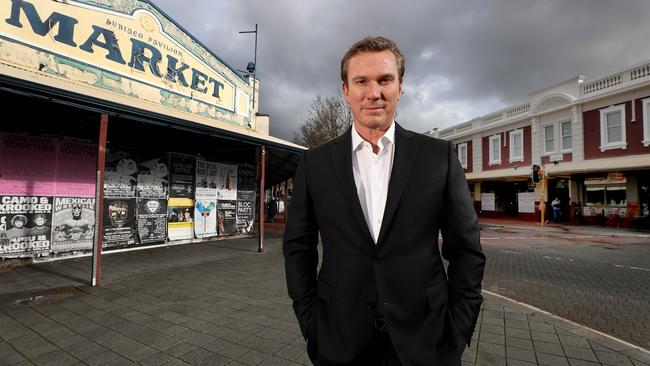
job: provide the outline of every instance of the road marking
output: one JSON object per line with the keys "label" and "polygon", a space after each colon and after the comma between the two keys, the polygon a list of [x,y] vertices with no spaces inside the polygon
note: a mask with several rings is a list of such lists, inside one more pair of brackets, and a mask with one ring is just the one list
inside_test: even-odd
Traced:
{"label": "road marking", "polygon": [[612,266],[619,268],[623,268],[635,270],[650,271],[650,269],[638,267],[632,266],[627,266],[615,264]]}
{"label": "road marking", "polygon": [[574,262],[574,259],[564,258],[558,257],[544,256],[545,259],[552,259],[561,261],[565,261]]}
{"label": "road marking", "polygon": [[500,250],[501,252],[506,253],[514,254],[518,255],[522,255],[522,253],[513,251],[504,250]]}

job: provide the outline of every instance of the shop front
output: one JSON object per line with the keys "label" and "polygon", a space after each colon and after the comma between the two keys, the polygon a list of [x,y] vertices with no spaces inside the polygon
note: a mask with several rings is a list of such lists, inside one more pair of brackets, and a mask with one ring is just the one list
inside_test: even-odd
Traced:
{"label": "shop front", "polygon": [[623,172],[610,172],[596,173],[585,175],[582,184],[582,220],[585,224],[630,227],[639,225],[647,215],[647,172],[639,171],[625,171]]}
{"label": "shop front", "polygon": [[242,77],[148,1],[98,5],[93,1],[42,2],[14,0],[0,7],[0,98],[7,109],[0,133],[0,258],[26,258],[47,259],[100,253],[104,250],[119,250],[250,236],[262,230],[264,191],[291,178],[303,148],[268,135],[268,118],[258,115],[253,95],[260,88],[251,77]]}

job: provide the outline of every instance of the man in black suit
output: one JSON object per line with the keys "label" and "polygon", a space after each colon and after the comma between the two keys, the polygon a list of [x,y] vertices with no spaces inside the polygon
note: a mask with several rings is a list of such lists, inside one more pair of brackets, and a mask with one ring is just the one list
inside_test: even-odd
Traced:
{"label": "man in black suit", "polygon": [[[342,90],[355,119],[352,128],[339,137],[305,153],[296,173],[283,246],[288,291],[311,359],[316,365],[459,365],[464,346],[469,345],[482,301],[480,293],[485,259],[479,243],[479,227],[462,168],[451,143],[410,132],[393,121],[401,93],[405,59],[394,42],[384,37],[367,37],[352,46],[341,61]],[[446,273],[438,247],[438,232],[443,236],[442,256],[450,262]],[[322,264],[317,275],[319,233],[322,244]]]}

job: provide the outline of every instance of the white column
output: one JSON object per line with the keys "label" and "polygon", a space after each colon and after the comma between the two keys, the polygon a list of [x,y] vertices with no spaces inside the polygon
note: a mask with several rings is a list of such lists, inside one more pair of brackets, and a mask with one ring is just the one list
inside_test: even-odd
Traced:
{"label": "white column", "polygon": [[482,165],[483,160],[482,151],[482,138],[480,133],[473,135],[472,140],[472,157],[473,161],[472,172],[483,172]]}
{"label": "white column", "polygon": [[573,120],[572,127],[572,161],[575,162],[584,161],[584,129],[583,116],[582,105],[576,105],[572,107]]}
{"label": "white column", "polygon": [[540,117],[533,117],[531,120],[531,158],[532,164],[537,164],[537,165],[541,164],[540,152],[541,150],[541,138]]}

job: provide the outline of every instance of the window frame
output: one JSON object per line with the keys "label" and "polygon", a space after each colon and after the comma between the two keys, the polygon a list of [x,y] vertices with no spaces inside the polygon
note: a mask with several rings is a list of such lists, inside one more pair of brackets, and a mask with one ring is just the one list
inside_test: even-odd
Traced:
{"label": "window frame", "polygon": [[[555,134],[556,128],[556,124],[554,123],[549,123],[542,126],[542,135],[543,151],[543,155],[550,155],[555,153],[556,149],[556,132]],[[549,150],[546,149],[548,140],[553,140],[553,149],[549,151]],[[552,131],[550,139],[547,138],[546,132],[547,127],[552,127]]]}
{"label": "window frame", "polygon": [[[517,129],[509,132],[509,162],[511,163],[516,162],[520,162],[524,161],[524,140],[523,129]],[[515,147],[514,140],[516,136],[519,136],[521,144],[520,143],[521,150],[520,155],[516,156],[514,154]]]}
{"label": "window frame", "polygon": [[[558,124],[559,127],[558,130],[560,136],[559,141],[560,146],[560,150],[562,153],[571,152],[573,147],[573,143],[572,138],[573,138],[573,134],[572,127],[573,129],[573,124],[571,120],[567,120],[563,121],[560,121]],[[569,148],[565,148],[564,143],[564,139],[565,137],[569,137],[571,142],[571,146]],[[563,135],[563,125],[568,123],[569,125],[569,135]]]}
{"label": "window frame", "polygon": [[[488,164],[490,165],[494,165],[501,164],[501,134],[499,133],[500,134],[493,135],[489,137],[489,160]],[[493,141],[498,141],[497,145],[498,147],[498,151],[499,155],[497,160],[493,153],[494,152],[493,147]]]}
{"label": "window frame", "polygon": [[[460,162],[462,167],[467,170],[468,164],[468,146],[467,142],[457,144],[457,148],[458,158]],[[465,157],[465,161],[462,160],[462,157],[461,150],[464,150]]]}
{"label": "window frame", "polygon": [[[599,147],[602,152],[613,149],[627,149],[626,132],[626,124],[625,103],[620,105],[611,106],[600,110],[600,145]],[[607,116],[610,114],[616,113],[620,111],[621,117],[621,141],[615,142],[608,142],[607,125]]]}
{"label": "window frame", "polygon": [[641,100],[641,104],[643,107],[643,140],[642,142],[644,147],[650,146],[650,98],[646,98]]}

